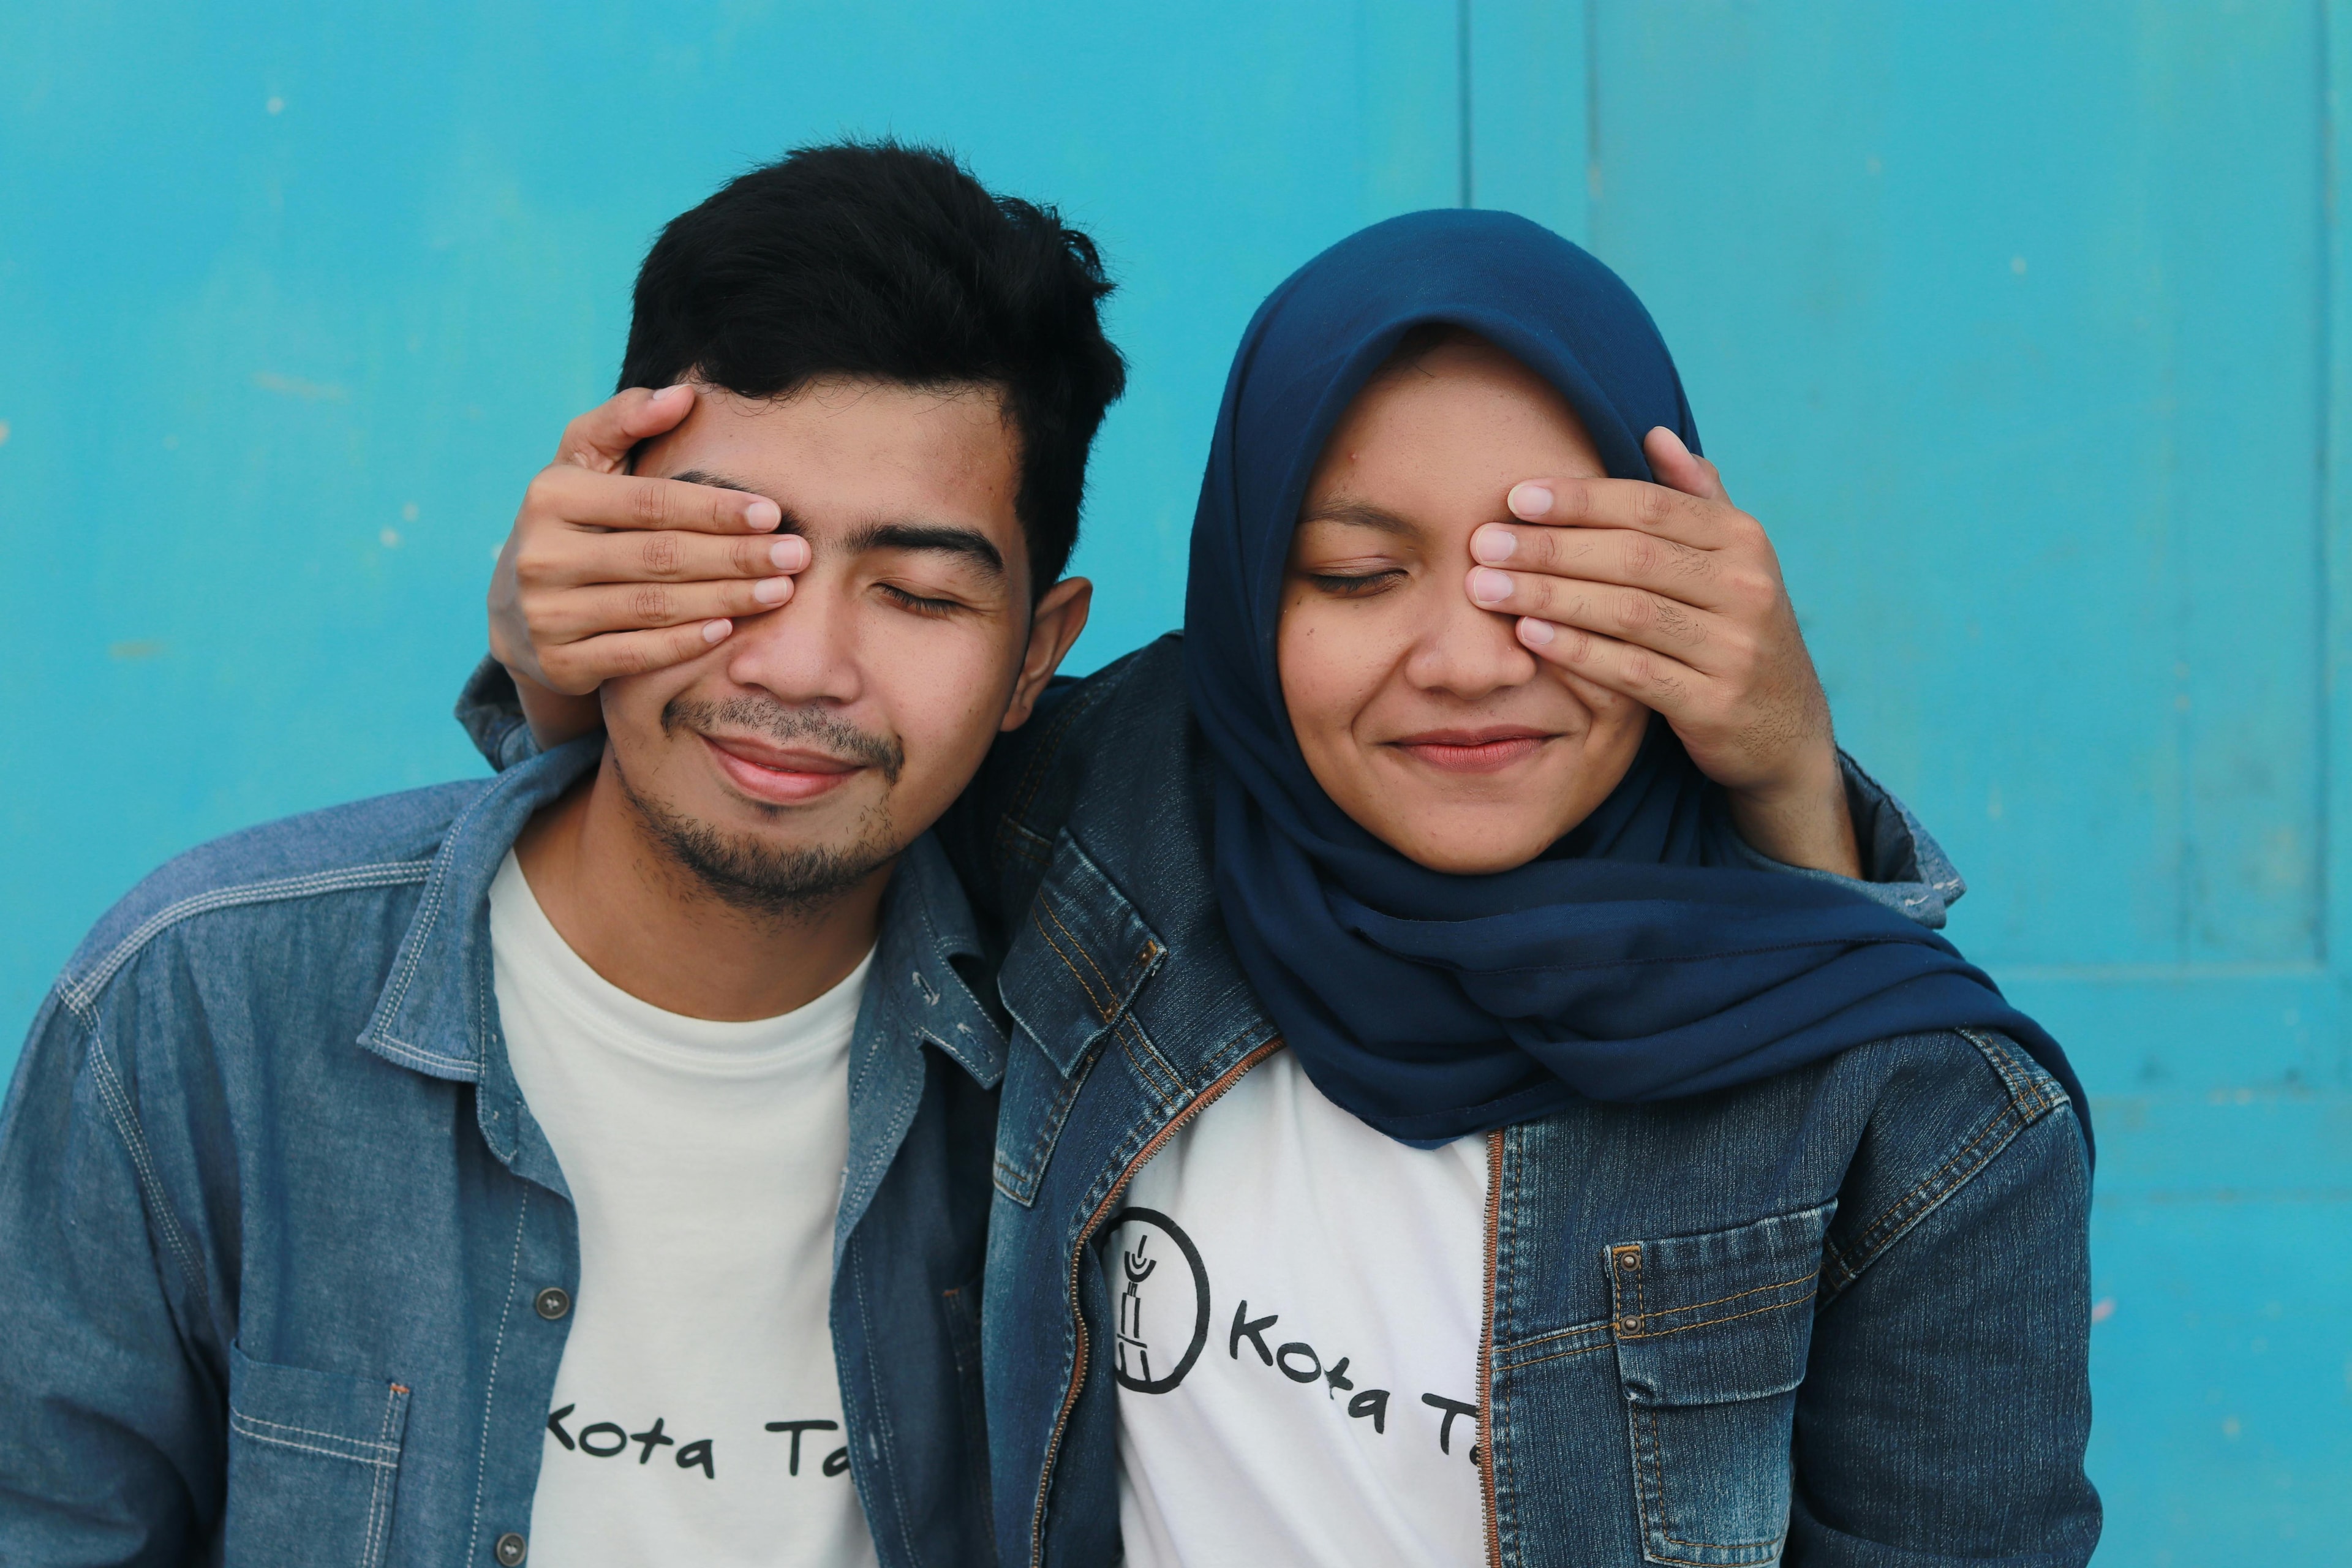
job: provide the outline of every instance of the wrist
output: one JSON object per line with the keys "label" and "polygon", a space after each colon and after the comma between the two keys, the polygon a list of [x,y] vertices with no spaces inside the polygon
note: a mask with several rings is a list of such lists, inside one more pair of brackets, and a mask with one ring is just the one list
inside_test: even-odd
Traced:
{"label": "wrist", "polygon": [[1833,743],[1824,742],[1781,777],[1768,783],[1726,791],[1735,827],[1752,848],[1781,863],[1859,879],[1863,872],[1858,841],[1845,792],[1843,773]]}
{"label": "wrist", "polygon": [[539,749],[545,751],[602,728],[601,701],[594,691],[581,696],[559,691],[509,666],[507,670],[514,683],[522,712]]}

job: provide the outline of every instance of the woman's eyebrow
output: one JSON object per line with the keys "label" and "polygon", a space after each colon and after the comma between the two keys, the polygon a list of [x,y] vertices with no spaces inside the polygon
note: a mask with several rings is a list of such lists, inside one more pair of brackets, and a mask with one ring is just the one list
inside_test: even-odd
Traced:
{"label": "woman's eyebrow", "polygon": [[1423,531],[1419,525],[1405,518],[1367,501],[1343,497],[1331,500],[1313,506],[1302,513],[1299,523],[1328,522],[1364,527],[1403,537],[1418,538]]}

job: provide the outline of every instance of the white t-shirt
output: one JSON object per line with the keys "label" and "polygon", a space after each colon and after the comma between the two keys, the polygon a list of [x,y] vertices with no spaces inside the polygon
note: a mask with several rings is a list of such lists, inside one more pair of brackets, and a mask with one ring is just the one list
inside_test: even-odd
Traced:
{"label": "white t-shirt", "polygon": [[832,1240],[847,1151],[847,1053],[871,959],[827,994],[782,1016],[747,1023],[711,1022],[665,1012],[610,984],[574,952],[549,922],[510,853],[489,893],[496,995],[514,1077],[557,1156],[579,1217],[581,1279],[553,1394],[529,1534],[531,1563],[550,1568],[636,1568],[668,1563],[841,1568],[877,1561],[851,1478],[829,1324]]}
{"label": "white t-shirt", "polygon": [[1104,1263],[1117,1314],[1112,1368],[1119,1386],[1120,1515],[1128,1562],[1139,1568],[1373,1568],[1478,1564],[1485,1555],[1481,1479],[1470,1454],[1477,1440],[1476,1363],[1483,1309],[1486,1141],[1472,1136],[1424,1152],[1392,1142],[1323,1098],[1286,1049],[1254,1068],[1181,1131],[1139,1173],[1113,1225]]}

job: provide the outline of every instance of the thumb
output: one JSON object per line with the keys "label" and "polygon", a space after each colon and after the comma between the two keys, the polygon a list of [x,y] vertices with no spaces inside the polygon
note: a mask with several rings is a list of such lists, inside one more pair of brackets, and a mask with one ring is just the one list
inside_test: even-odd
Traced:
{"label": "thumb", "polygon": [[692,384],[682,383],[656,390],[630,387],[573,420],[566,428],[554,461],[604,472],[617,471],[638,443],[676,427],[695,406],[696,397]]}
{"label": "thumb", "polygon": [[1652,428],[1643,439],[1643,450],[1659,484],[1703,499],[1731,504],[1715,464],[1691,453],[1676,433],[1662,425]]}

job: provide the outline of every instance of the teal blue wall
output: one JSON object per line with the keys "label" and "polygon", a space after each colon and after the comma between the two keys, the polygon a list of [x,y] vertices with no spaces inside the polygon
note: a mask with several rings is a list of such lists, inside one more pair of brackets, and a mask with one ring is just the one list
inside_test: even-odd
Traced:
{"label": "teal blue wall", "polygon": [[284,813],[478,770],[446,710],[480,641],[480,587],[520,489],[568,416],[608,390],[634,263],[657,224],[738,170],[799,141],[885,131],[955,144],[991,183],[1057,203],[1097,235],[1123,282],[1113,321],[1136,377],[1103,436],[1079,565],[1100,584],[1086,668],[1176,621],[1191,500],[1227,351],[1263,290],[1323,244],[1389,213],[1461,201],[1518,208],[1588,243],[1642,290],[1677,351],[1712,455],[1778,538],[1847,742],[1927,816],[1975,884],[1954,931],[2074,1049],[2101,1122],[2094,1469],[2111,1507],[2104,1564],[2352,1563],[2352,1034],[2339,960],[2352,938],[2352,714],[2336,676],[2352,647],[2352,273],[2340,221],[2352,26],[2344,1],[1947,5],[1195,0],[1186,6],[781,5],[760,0],[203,6],[120,3],[0,7],[0,1026],[14,1035],[83,928],[149,866],[208,836]]}

